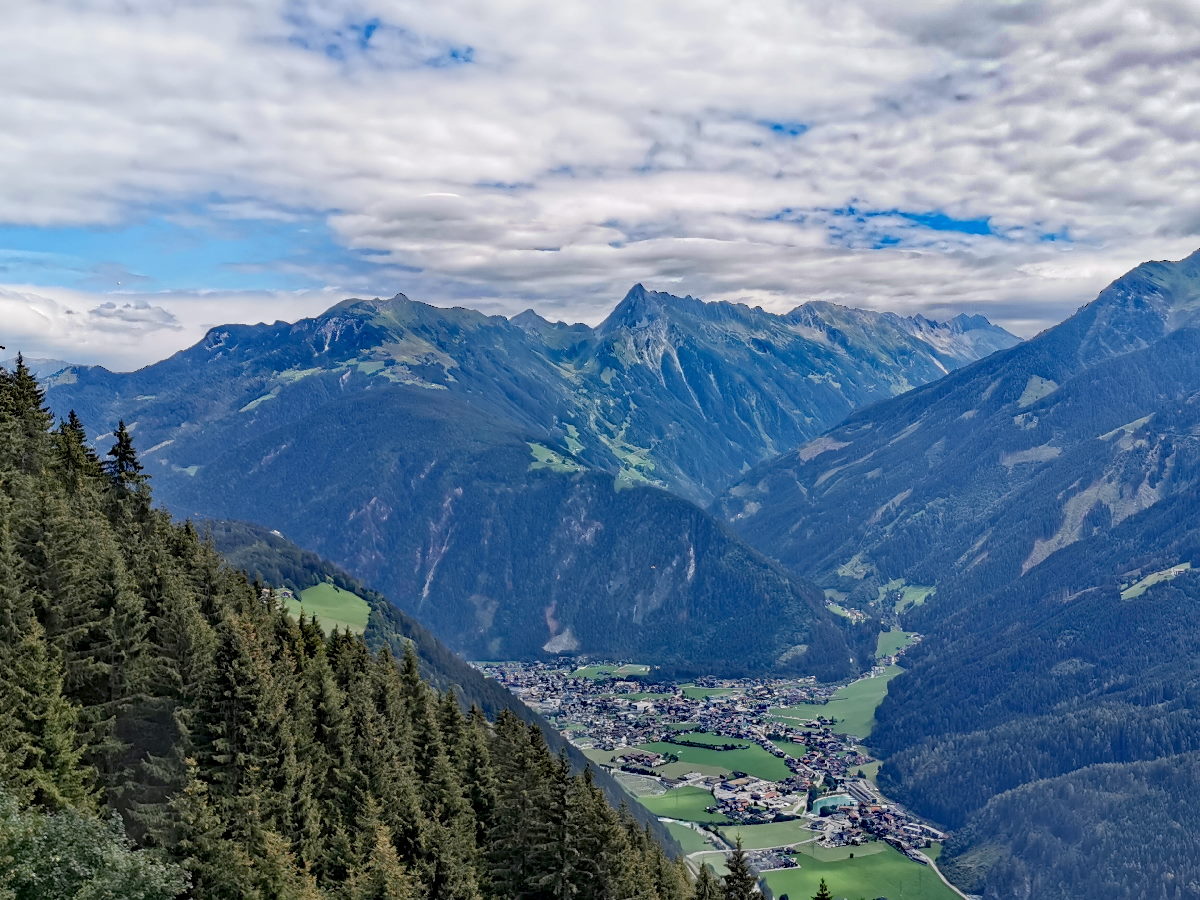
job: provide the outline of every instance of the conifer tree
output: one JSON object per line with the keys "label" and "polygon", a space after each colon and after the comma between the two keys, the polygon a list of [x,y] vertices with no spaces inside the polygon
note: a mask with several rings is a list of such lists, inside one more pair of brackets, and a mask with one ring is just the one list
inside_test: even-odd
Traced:
{"label": "conifer tree", "polygon": [[[40,388],[21,361],[15,373],[0,372],[0,797],[22,806],[121,814],[130,840],[170,856],[189,876],[194,900],[353,900],[521,898],[525,900],[684,900],[687,879],[629,814],[611,809],[589,774],[573,775],[565,759],[553,757],[540,730],[506,711],[493,727],[476,708],[464,717],[457,697],[429,687],[410,641],[399,664],[386,649],[373,656],[362,638],[337,629],[326,638],[315,619],[291,620],[269,584],[253,584],[227,567],[190,524],[177,525],[150,505],[149,488],[124,425],[106,464],[99,467],[78,418],[72,414],[51,434]],[[161,870],[167,883],[179,873],[169,866]]]}
{"label": "conifer tree", "polygon": [[97,479],[101,472],[101,467],[97,456],[88,443],[85,428],[73,409],[65,420],[60,423],[55,433],[54,446],[54,464],[67,489],[75,495],[82,493],[89,481]]}
{"label": "conifer tree", "polygon": [[144,469],[138,458],[133,444],[132,437],[123,420],[121,420],[115,433],[115,442],[107,454],[109,458],[105,465],[105,470],[114,484],[128,490],[145,483],[146,477],[143,473]]}
{"label": "conifer tree", "polygon": [[751,900],[757,892],[757,879],[750,868],[742,844],[740,834],[737,839],[734,851],[728,856],[727,863],[728,873],[724,876],[723,883],[725,900]]}
{"label": "conifer tree", "polygon": [[818,889],[816,893],[813,897],[813,900],[833,900],[833,897],[823,877],[820,881]]}
{"label": "conifer tree", "polygon": [[5,381],[3,387],[3,415],[14,423],[12,458],[21,471],[32,474],[42,471],[47,463],[46,449],[53,417],[46,407],[44,391],[19,354],[13,371]]}
{"label": "conifer tree", "polygon": [[702,864],[694,885],[692,894],[693,900],[721,900],[724,896],[724,888],[718,879],[713,876],[711,868],[706,864]]}

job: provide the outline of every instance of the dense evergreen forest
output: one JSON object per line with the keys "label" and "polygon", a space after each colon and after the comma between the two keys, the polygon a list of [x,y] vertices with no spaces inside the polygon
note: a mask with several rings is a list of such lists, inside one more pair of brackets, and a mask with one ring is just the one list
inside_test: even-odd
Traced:
{"label": "dense evergreen forest", "polygon": [[152,506],[149,487],[124,425],[103,460],[90,449],[82,423],[72,415],[55,426],[35,378],[19,363],[14,373],[0,372],[0,898],[348,898],[683,898],[692,894],[686,874],[627,813],[614,810],[588,775],[572,775],[568,761],[548,750],[540,730],[503,711],[492,724],[477,708],[465,714],[454,692],[439,693],[424,681],[411,645],[401,660],[345,633],[324,634],[314,621],[296,621],[285,614],[272,591],[237,572],[188,524],[178,525]]}

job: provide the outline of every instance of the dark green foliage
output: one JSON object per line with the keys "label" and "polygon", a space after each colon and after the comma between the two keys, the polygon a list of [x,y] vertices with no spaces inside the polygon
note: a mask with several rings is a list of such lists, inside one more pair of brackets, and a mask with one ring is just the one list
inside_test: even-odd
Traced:
{"label": "dark green foliage", "polygon": [[[544,900],[627,897],[634,881],[648,900],[678,900],[683,889],[678,869],[627,814],[615,813],[592,783],[549,749],[540,729],[506,713],[495,729],[480,713],[464,714],[454,692],[440,694],[423,679],[417,655],[381,608],[373,650],[360,638],[289,618],[274,592],[230,569],[196,531],[155,510],[127,428],[119,429],[108,466],[79,451],[78,420],[69,419],[52,432],[36,389],[19,372],[0,381],[0,850],[0,897],[8,900],[110,897],[236,900],[469,900],[508,896]],[[405,654],[399,666],[390,648],[393,641]],[[520,803],[519,829],[510,817]]]}
{"label": "dark green foliage", "polygon": [[828,887],[824,879],[821,879],[817,893],[813,896],[812,900],[833,900],[833,896]]}
{"label": "dark green foliage", "polygon": [[724,896],[724,890],[721,881],[713,875],[712,869],[705,863],[701,868],[694,885],[692,896],[693,900],[721,900]]}
{"label": "dark green foliage", "polygon": [[134,900],[172,900],[183,892],[188,881],[184,872],[158,852],[134,849],[123,834],[119,821],[106,822],[69,808],[53,814],[23,807],[10,795],[0,790],[0,898],[7,900],[78,900],[82,898]]}
{"label": "dark green foliage", "polygon": [[757,878],[750,868],[739,836],[734,850],[727,859],[728,873],[723,877],[724,900],[751,900],[757,891]]}
{"label": "dark green foliage", "polygon": [[1034,782],[990,800],[968,827],[951,837],[939,865],[962,889],[990,900],[1006,900],[1015,896],[1050,900],[1075,900],[1080,897],[1133,898],[1140,900],[1174,900],[1195,896],[1200,882],[1200,837],[1195,828],[1194,799],[1200,791],[1200,754],[1192,753],[1147,762],[1097,765],[1049,780]]}

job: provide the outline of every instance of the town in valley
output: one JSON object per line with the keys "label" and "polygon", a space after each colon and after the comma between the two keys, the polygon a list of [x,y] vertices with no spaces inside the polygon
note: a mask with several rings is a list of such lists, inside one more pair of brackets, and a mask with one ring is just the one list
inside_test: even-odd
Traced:
{"label": "town in valley", "polygon": [[625,662],[593,662],[581,668],[576,661],[477,663],[478,667],[543,715],[594,763],[611,773],[635,799],[660,818],[683,847],[694,869],[706,864],[721,872],[725,856],[740,839],[763,883],[777,895],[789,888],[788,870],[827,869],[832,863],[883,861],[932,887],[920,896],[934,898],[958,896],[938,874],[935,862],[945,835],[882,794],[874,781],[880,764],[862,743],[903,653],[920,635],[899,633],[869,673],[848,685],[827,685],[810,678],[697,678],[685,681],[666,680],[646,666]]}

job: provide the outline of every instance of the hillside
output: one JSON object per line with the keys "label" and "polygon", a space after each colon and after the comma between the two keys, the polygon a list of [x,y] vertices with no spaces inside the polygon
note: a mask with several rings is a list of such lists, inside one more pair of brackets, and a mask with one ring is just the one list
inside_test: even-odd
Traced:
{"label": "hillside", "polygon": [[702,499],[754,461],[819,430],[855,406],[906,389],[1014,339],[978,318],[962,317],[946,325],[813,303],[780,317],[742,306],[648,292],[638,286],[597,329],[548,323],[529,313],[509,320],[461,309],[441,310],[400,297],[385,301],[346,301],[319,317],[297,323],[215,328],[203,342],[154,366],[123,376],[92,367],[60,376],[48,396],[56,411],[75,408],[92,421],[129,421],[161,498],[175,513],[252,521],[280,531],[377,586],[459,652],[484,659],[567,652],[620,655],[713,673],[774,667],[844,678],[868,659],[870,639],[826,612],[822,596],[749,549],[698,506],[655,487],[657,483]]}
{"label": "hillside", "polygon": [[[197,531],[211,542],[229,564],[255,582],[289,589],[299,594],[316,585],[329,585],[365,600],[370,612],[363,641],[374,651],[387,648],[399,659],[409,644],[415,649],[423,679],[439,692],[452,691],[465,706],[479,708],[490,720],[505,712],[539,728],[552,752],[566,754],[576,772],[589,766],[586,757],[558,734],[545,719],[492,679],[487,678],[442,643],[426,627],[338,567],[266,529],[241,522],[209,521],[197,523]],[[661,844],[674,849],[675,841],[656,819],[634,803],[629,812],[645,827],[649,827]],[[627,792],[602,771],[593,771],[591,778],[615,807],[627,801]]]}
{"label": "hillside", "polygon": [[[1200,534],[1194,514],[1200,499],[1200,255],[1178,263],[1147,263],[1118,280],[1066,323],[922,389],[858,414],[811,445],[756,472],[721,501],[738,526],[789,563],[867,607],[890,604],[903,584],[935,587],[932,597],[903,613],[905,622],[925,634],[877,712],[871,744],[889,758],[880,776],[888,791],[921,813],[960,831],[946,849],[946,870],[986,897],[1190,897],[1189,874],[1179,862],[1194,855],[1188,811],[1158,775],[1179,766],[1178,779],[1191,783],[1200,730],[1199,630],[1193,613],[1200,594]],[[1155,823],[1144,841],[1131,848],[1121,825],[1137,819]]]}
{"label": "hillside", "polygon": [[[454,692],[439,693],[424,680],[410,643],[401,658],[340,630],[328,635],[313,620],[290,617],[276,594],[228,567],[190,525],[177,525],[156,508],[125,429],[102,462],[90,449],[75,417],[54,429],[35,379],[20,364],[13,374],[0,371],[0,817],[0,882],[7,897],[55,900],[90,897],[298,900],[392,898],[577,897],[641,896],[682,900],[690,894],[688,877],[626,812],[615,812],[589,777],[572,775],[567,760],[553,755],[538,730],[506,709],[491,724],[478,709],[465,714]],[[399,638],[392,621],[375,623],[379,639]]]}
{"label": "hillside", "polygon": [[857,413],[821,437],[750,472],[719,499],[718,508],[742,536],[794,570],[867,603],[890,584],[937,585],[954,572],[983,570],[975,576],[993,584],[1017,576],[1095,528],[1107,528],[1193,482],[1189,434],[1175,429],[1176,408],[1200,388],[1195,306],[1200,293],[1200,256],[1175,263],[1146,263],[1114,282],[1098,298],[1060,326],[900,397]]}

